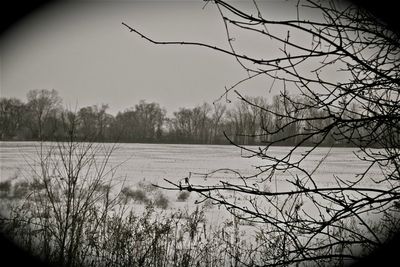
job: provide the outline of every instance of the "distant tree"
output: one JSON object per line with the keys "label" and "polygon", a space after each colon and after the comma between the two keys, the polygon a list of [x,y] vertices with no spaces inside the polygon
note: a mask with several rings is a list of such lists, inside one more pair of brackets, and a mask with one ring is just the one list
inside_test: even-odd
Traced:
{"label": "distant tree", "polygon": [[163,137],[163,132],[164,122],[166,119],[166,110],[160,107],[158,103],[153,102],[151,103],[142,100],[134,107],[118,113],[112,125],[113,139],[116,140],[128,142],[160,142]]}
{"label": "distant tree", "polygon": [[207,143],[209,135],[210,135],[210,121],[209,114],[211,110],[211,106],[207,103],[203,103],[202,105],[197,106],[192,109],[193,134],[194,141],[197,143]]}
{"label": "distant tree", "polygon": [[82,139],[86,139],[84,138],[89,136],[96,139],[98,138],[98,127],[97,123],[98,111],[98,107],[96,106],[90,106],[86,107],[82,107],[78,112],[79,122],[79,126],[77,130],[81,136]]}
{"label": "distant tree", "polygon": [[212,109],[213,112],[211,116],[210,143],[219,143],[225,141],[226,141],[223,135],[223,130],[222,128],[224,124],[224,118],[227,109],[226,106],[218,102],[219,103],[214,103]]}
{"label": "distant tree", "polygon": [[129,109],[122,112],[118,112],[118,113],[115,118],[114,123],[112,127],[113,129],[113,133],[112,135],[114,140],[118,140],[124,142],[132,142],[136,141],[135,138],[135,131],[138,123],[137,120],[135,111],[131,109]]}
{"label": "distant tree", "polygon": [[162,126],[166,115],[166,111],[160,107],[158,103],[147,103],[142,99],[139,104],[135,105],[135,111],[138,124],[136,128],[136,132],[137,138],[143,141],[152,141],[160,139],[162,134]]}
{"label": "distant tree", "polygon": [[180,108],[179,111],[173,113],[173,118],[169,120],[169,130],[170,136],[175,136],[173,137],[177,142],[194,143],[208,143],[210,137],[212,133],[211,124],[211,119],[209,115],[211,111],[211,107],[208,103],[204,103],[201,105],[199,105],[193,108]]}
{"label": "distant tree", "polygon": [[236,108],[228,110],[227,114],[227,118],[230,123],[231,127],[230,126],[231,130],[227,132],[231,135],[235,143],[240,144],[248,144],[248,133],[249,127],[248,123],[249,123],[251,119],[248,110],[248,105],[244,102],[238,102],[235,107]]}
{"label": "distant tree", "polygon": [[55,130],[57,126],[55,125],[57,114],[59,113],[61,106],[61,99],[59,96],[57,91],[53,89],[52,90],[42,89],[40,90],[38,89],[29,91],[27,95],[27,108],[28,112],[27,116],[30,117],[29,121],[29,125],[34,139],[43,140],[47,135],[51,135]]}
{"label": "distant tree", "polygon": [[[227,135],[228,140],[251,157],[263,159],[264,163],[257,166],[253,175],[246,176],[231,170],[239,178],[210,185],[194,184],[189,180],[175,185],[174,189],[193,191],[226,207],[234,216],[250,222],[263,224],[258,236],[264,241],[264,245],[256,248],[262,266],[268,266],[345,264],[380,246],[399,229],[400,175],[400,63],[400,37],[366,11],[344,2],[324,1],[296,1],[297,15],[292,19],[273,20],[263,15],[264,3],[253,1],[250,9],[237,3],[214,0],[214,4],[222,19],[229,49],[199,42],[171,41],[165,42],[151,39],[134,28],[124,23],[130,31],[155,44],[166,45],[189,45],[209,48],[234,58],[245,71],[247,76],[233,86],[226,89],[225,95],[235,93],[239,99],[259,112],[263,118],[273,118],[272,123],[264,124],[262,132],[252,136],[248,107],[240,105],[230,116],[235,125],[235,132],[243,131],[242,140]],[[355,155],[368,166],[349,181],[341,179],[339,171],[333,176],[330,185],[321,184],[316,171],[328,155],[321,158],[311,167],[304,164],[311,154],[324,144],[350,145],[358,148]],[[271,87],[280,88],[280,95],[275,97],[271,106],[264,106],[241,94],[236,87],[258,77],[265,77]],[[267,44],[277,47],[277,53],[258,56],[252,51],[243,51],[241,33],[253,34]],[[256,148],[240,145],[241,141],[247,144],[246,138],[260,138],[265,141],[265,146]],[[271,190],[277,174],[284,175],[287,182],[281,189]],[[270,147],[280,144],[291,144],[286,153],[274,155]],[[231,192],[248,201],[239,203],[224,196]],[[372,167],[380,167],[381,174],[371,174]],[[313,16],[302,18],[310,10],[314,11]],[[223,168],[206,176],[221,172],[228,172]],[[305,151],[302,145],[310,145]]]}
{"label": "distant tree", "polygon": [[193,127],[192,114],[192,110],[188,108],[180,108],[179,111],[173,113],[174,117],[170,120],[169,121],[169,133],[174,136],[175,139],[180,141],[181,142],[192,142],[193,140]]}
{"label": "distant tree", "polygon": [[25,111],[25,105],[19,99],[13,98],[0,98],[0,140],[5,140],[12,139],[17,137],[18,133],[23,127],[23,115]]}
{"label": "distant tree", "polygon": [[[267,114],[263,113],[257,106],[241,101],[236,103],[233,109],[227,110],[227,120],[230,128],[225,130],[233,139],[235,143],[242,144],[254,144],[260,142],[260,133],[265,122]],[[248,99],[252,101],[261,107],[266,107],[267,102],[264,98],[260,97],[248,97]]]}
{"label": "distant tree", "polygon": [[106,111],[108,108],[108,104],[102,104],[101,106],[95,105],[81,108],[78,112],[79,126],[77,130],[80,135],[80,139],[87,140],[89,138],[93,139],[97,141],[105,141],[106,137],[108,137],[108,128],[110,127],[112,119],[113,119],[111,115],[107,114]]}

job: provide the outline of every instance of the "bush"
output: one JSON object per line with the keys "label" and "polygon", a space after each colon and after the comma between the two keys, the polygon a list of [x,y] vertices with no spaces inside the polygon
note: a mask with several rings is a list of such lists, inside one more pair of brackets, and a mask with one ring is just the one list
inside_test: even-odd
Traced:
{"label": "bush", "polygon": [[131,199],[139,203],[147,204],[149,201],[148,197],[146,195],[145,191],[144,191],[140,189],[133,190],[128,187],[124,187],[121,191],[122,194],[128,202]]}
{"label": "bush", "polygon": [[11,181],[9,180],[4,181],[0,182],[0,197],[4,197],[8,195],[11,189]]}
{"label": "bush", "polygon": [[13,197],[16,198],[23,198],[27,196],[30,190],[30,185],[28,182],[24,181],[21,181],[14,184],[13,193]]}
{"label": "bush", "polygon": [[178,202],[182,202],[186,201],[189,197],[190,196],[190,192],[186,191],[182,191],[178,193],[177,200]]}
{"label": "bush", "polygon": [[36,191],[40,191],[46,188],[45,183],[41,181],[38,179],[34,179],[30,184],[31,189]]}
{"label": "bush", "polygon": [[168,208],[169,204],[169,200],[165,195],[160,192],[155,197],[154,201],[154,205],[159,208],[165,209]]}

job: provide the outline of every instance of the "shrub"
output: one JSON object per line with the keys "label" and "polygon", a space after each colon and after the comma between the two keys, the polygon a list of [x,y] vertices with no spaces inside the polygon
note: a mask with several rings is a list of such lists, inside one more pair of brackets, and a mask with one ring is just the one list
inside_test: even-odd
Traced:
{"label": "shrub", "polygon": [[30,184],[31,189],[37,191],[38,191],[42,190],[46,188],[45,183],[41,181],[38,179],[34,179]]}
{"label": "shrub", "polygon": [[169,205],[169,200],[164,194],[160,192],[155,197],[154,201],[154,205],[159,208],[166,209]]}
{"label": "shrub", "polygon": [[139,203],[143,203],[145,204],[149,202],[149,200],[147,196],[146,195],[145,191],[144,191],[140,189],[133,190],[128,187],[124,187],[121,191],[122,194],[128,202],[131,199]]}
{"label": "shrub", "polygon": [[30,190],[30,185],[28,182],[24,181],[21,181],[14,184],[13,193],[13,197],[16,198],[23,198],[27,196]]}
{"label": "shrub", "polygon": [[186,201],[189,197],[190,196],[190,192],[186,191],[183,191],[179,192],[177,197],[177,201],[182,202]]}
{"label": "shrub", "polygon": [[0,182],[0,197],[3,197],[8,195],[11,189],[11,181],[9,180],[4,181]]}

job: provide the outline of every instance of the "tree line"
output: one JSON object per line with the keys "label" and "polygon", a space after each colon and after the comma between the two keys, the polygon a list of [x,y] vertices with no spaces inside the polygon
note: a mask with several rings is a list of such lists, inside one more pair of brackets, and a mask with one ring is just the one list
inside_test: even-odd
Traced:
{"label": "tree line", "polygon": [[[319,128],[329,124],[329,119],[310,121],[306,123],[292,123],[299,118],[314,117],[325,117],[326,111],[317,108],[299,109],[296,105],[310,100],[304,96],[292,96],[297,101],[292,101],[284,95],[276,95],[269,99],[262,97],[247,97],[229,105],[219,102],[211,104],[205,103],[192,108],[182,107],[173,113],[171,117],[167,117],[167,111],[157,103],[141,100],[133,107],[120,111],[114,116],[107,112],[109,106],[105,104],[88,106],[72,111],[63,107],[61,98],[56,90],[41,89],[28,91],[26,103],[16,98],[0,98],[0,140],[62,141],[68,138],[68,130],[72,121],[76,124],[76,139],[80,141],[111,142],[173,143],[202,144],[227,144],[231,142],[244,145],[259,144],[273,141],[279,145],[295,145],[300,137],[315,128]],[[330,137],[324,137],[322,145],[352,145],[349,139],[341,140],[335,137],[335,130]],[[354,105],[350,111],[342,115],[348,117],[357,116],[357,106]],[[314,136],[302,145],[310,145],[321,141],[318,136]],[[287,114],[283,117],[276,114]]]}

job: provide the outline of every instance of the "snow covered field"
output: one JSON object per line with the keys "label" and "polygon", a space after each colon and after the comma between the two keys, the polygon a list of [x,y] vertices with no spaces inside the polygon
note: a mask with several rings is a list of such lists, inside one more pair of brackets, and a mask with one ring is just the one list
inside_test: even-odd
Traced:
{"label": "snow covered field", "polygon": [[[228,172],[219,172],[206,178],[202,174],[210,173],[217,169],[232,169],[244,175],[251,175],[258,171],[254,167],[262,165],[266,162],[259,158],[243,158],[245,152],[233,146],[198,145],[158,144],[117,144],[110,158],[109,167],[119,166],[115,175],[116,183],[133,188],[140,188],[139,183],[146,184],[152,183],[162,186],[168,186],[164,179],[177,183],[188,177],[192,183],[204,185],[215,184],[222,180],[226,180],[232,183],[241,183],[240,179]],[[365,171],[368,167],[367,163],[359,160],[354,154],[355,148],[319,148],[311,153],[303,164],[303,168],[312,171],[318,166],[313,175],[314,180],[320,187],[337,186],[333,176],[338,177],[343,180],[355,180],[357,174]],[[18,179],[29,178],[31,168],[33,161],[38,159],[39,142],[0,142],[0,181],[5,181],[14,177]],[[216,229],[229,229],[233,232],[233,217],[227,210],[219,206],[208,205],[205,211],[206,224]],[[179,191],[172,191],[156,189],[168,198],[168,208],[166,212],[180,210],[192,211],[199,206],[194,204],[199,197],[193,192],[186,201],[177,201]],[[294,173],[282,172],[274,175],[272,180],[266,183],[268,190],[273,191],[278,190],[287,191],[293,188],[286,180],[293,177]],[[248,241],[254,240],[257,225],[245,221],[239,223],[240,237]],[[291,147],[272,147],[269,153],[279,158],[285,156]],[[240,194],[233,194],[229,192],[224,197],[233,203],[248,204]],[[369,170],[367,177],[378,179],[382,174],[380,168],[374,167]],[[302,208],[312,216],[318,214],[313,209],[313,203],[304,203]],[[145,208],[144,203],[130,202],[131,207],[140,214]],[[369,187],[386,186],[382,184],[377,185],[369,179],[365,179],[362,186]],[[310,148],[303,147],[293,155],[293,159],[297,158]],[[154,193],[152,189],[141,187],[149,197]],[[106,148],[111,148],[114,144],[102,144]],[[56,143],[46,143],[45,146],[54,146]],[[372,218],[368,213],[362,216]],[[319,162],[324,158],[323,163]]]}
{"label": "snow covered field", "polygon": [[[229,168],[239,171],[244,175],[255,173],[254,166],[263,165],[263,160],[256,158],[242,158],[240,149],[232,146],[206,145],[148,144],[117,144],[110,161],[111,167],[123,163],[118,169],[118,179],[126,179],[127,183],[134,184],[142,180],[160,184],[164,178],[175,182],[187,176],[191,173],[207,173],[220,168]],[[343,179],[354,179],[354,175],[363,171],[367,168],[367,164],[359,160],[353,153],[356,149],[350,148],[333,148],[328,156],[315,173],[315,177],[322,183],[330,183],[334,174]],[[0,142],[0,179],[3,181],[28,169],[28,163],[37,158],[38,142]],[[330,148],[319,148],[310,155],[304,165],[306,169],[313,169],[328,152]],[[272,147],[270,153],[277,156],[282,156],[291,148],[285,147]],[[370,169],[370,175],[376,177],[380,175],[379,168]],[[278,180],[286,179],[285,174],[280,174]],[[113,144],[103,144],[108,148]],[[308,148],[302,148],[303,153]]]}
{"label": "snow covered field", "polygon": [[[189,176],[192,182],[198,184],[214,184],[220,180],[226,179],[235,180],[231,174],[221,172],[206,179],[199,173],[208,173],[221,168],[232,169],[239,172],[243,175],[250,175],[256,172],[255,167],[266,163],[260,158],[245,158],[241,156],[245,153],[234,146],[202,145],[158,144],[117,144],[109,162],[110,167],[119,165],[114,179],[120,182],[125,181],[125,186],[135,187],[139,182],[152,183],[164,186],[168,184],[164,180],[165,178],[173,182],[177,182]],[[365,170],[369,166],[364,162],[360,161],[354,154],[355,149],[351,148],[319,148],[310,155],[304,163],[304,169],[313,170],[327,153],[329,154],[314,174],[316,182],[322,186],[334,185],[333,175],[345,180],[354,180],[356,174]],[[29,177],[29,166],[37,157],[39,142],[0,142],[0,180],[4,181],[13,177]],[[180,208],[184,205],[191,207],[197,197],[193,195],[184,203],[176,201],[177,191],[166,191],[165,195],[170,199],[170,208]],[[273,183],[268,186],[273,190],[281,190],[286,189],[288,185],[284,182],[291,173],[276,173]],[[284,156],[290,148],[286,147],[273,147],[269,153],[276,156]],[[378,168],[372,168],[369,172],[370,177],[378,177],[382,174]],[[298,156],[309,148],[302,148],[293,156]],[[113,144],[104,144],[104,146],[110,148]],[[370,185],[366,180],[367,186],[373,186],[372,181]],[[54,145],[54,143],[47,143],[47,145]]]}

